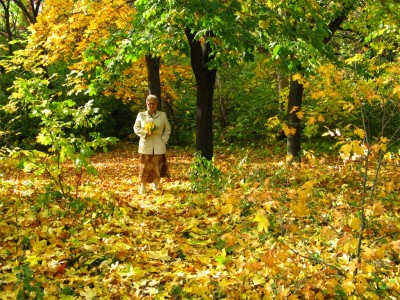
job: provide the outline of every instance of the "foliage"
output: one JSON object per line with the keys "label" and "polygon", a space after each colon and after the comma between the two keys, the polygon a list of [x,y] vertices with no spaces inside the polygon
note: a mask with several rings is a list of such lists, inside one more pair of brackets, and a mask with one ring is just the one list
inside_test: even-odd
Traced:
{"label": "foliage", "polygon": [[214,160],[209,160],[203,157],[202,157],[200,153],[196,153],[194,157],[193,161],[190,166],[190,174],[189,176],[191,184],[192,190],[196,192],[204,193],[208,192],[214,194],[219,194],[223,192],[225,188],[224,180],[220,171],[214,164]]}
{"label": "foliage", "polygon": [[[399,183],[396,174],[400,162],[398,154],[382,165],[373,200],[365,203],[366,226],[361,247],[361,263],[357,258],[357,245],[361,221],[360,209],[363,184],[359,161],[340,162],[336,157],[308,157],[302,164],[294,163],[289,167],[283,155],[276,155],[265,161],[263,152],[221,151],[214,162],[222,177],[231,177],[231,184],[219,194],[192,192],[188,167],[195,158],[181,149],[168,154],[172,177],[163,183],[163,191],[139,195],[137,189],[138,156],[132,156],[135,144],[119,144],[115,151],[95,154],[90,160],[98,171],[98,176],[87,175],[88,184],[82,190],[83,197],[69,205],[65,202],[49,201],[40,210],[33,207],[49,178],[18,171],[11,163],[1,163],[0,192],[0,207],[3,218],[0,235],[4,242],[0,247],[0,289],[3,297],[15,298],[19,292],[30,296],[91,298],[96,297],[165,298],[194,298],[215,299],[219,298],[318,299],[334,298],[339,299],[389,299],[400,296],[400,284],[398,271],[399,247]],[[372,155],[370,163],[378,162]]]}
{"label": "foliage", "polygon": [[51,177],[54,187],[65,197],[69,196],[70,188],[66,183],[64,178],[67,171],[63,165],[67,161],[74,162],[77,178],[75,196],[78,197],[78,188],[81,183],[83,169],[90,173],[95,172],[88,159],[97,148],[105,150],[107,145],[116,141],[112,138],[103,138],[96,132],[85,133],[86,129],[96,126],[101,121],[101,117],[98,113],[98,109],[93,108],[93,101],[89,101],[83,106],[79,107],[71,100],[62,98],[62,94],[56,94],[47,87],[49,80],[32,79],[28,80],[20,79],[14,82],[14,91],[10,101],[4,109],[11,113],[19,107],[25,107],[30,117],[38,123],[38,131],[36,137],[37,144],[42,146],[42,150],[25,150],[13,149],[12,153],[13,157],[21,157],[21,167],[27,171],[33,171],[37,174],[46,173]]}
{"label": "foliage", "polygon": [[218,73],[218,78],[216,87],[214,104],[217,109],[214,114],[214,132],[216,143],[228,145],[234,143],[238,145],[242,144],[247,145],[250,143],[255,146],[260,142],[271,141],[275,141],[278,129],[269,127],[267,121],[268,119],[280,114],[278,100],[277,90],[275,86],[275,80],[272,75],[262,74],[256,75],[263,58],[253,64],[243,64],[236,66],[231,66],[225,65]]}
{"label": "foliage", "polygon": [[[299,63],[306,67],[306,74],[315,74],[306,78],[298,74],[296,78],[305,82],[306,88],[303,109],[297,113],[303,117],[305,150],[333,150],[334,141],[320,138],[327,130],[344,132],[350,126],[361,126],[359,110],[350,109],[363,94],[378,95],[382,99],[393,98],[384,104],[395,109],[397,88],[395,83],[397,55],[398,31],[395,21],[397,11],[389,0],[383,10],[382,3],[370,3],[363,8],[357,6],[343,26],[344,31],[335,37],[328,48],[319,42],[327,33],[325,23],[341,11],[343,3],[302,1],[298,2],[254,2],[252,6],[242,1],[206,3],[195,2],[166,4],[149,1],[136,2],[139,13],[124,1],[87,2],[50,0],[46,2],[37,23],[33,25],[26,51],[15,53],[10,64],[5,65],[7,70],[13,70],[25,78],[33,73],[43,73],[47,69],[52,86],[80,105],[93,98],[103,117],[104,123],[97,125],[103,136],[116,136],[125,139],[132,133],[132,120],[138,111],[144,109],[143,100],[147,92],[146,68],[142,56],[149,51],[162,57],[161,73],[164,107],[174,128],[171,138],[171,145],[193,145],[196,127],[194,78],[188,67],[188,59],[180,55],[187,52],[187,44],[183,35],[184,26],[189,25],[200,32],[213,31],[215,36],[210,39],[219,68],[214,107],[226,109],[224,116],[214,111],[214,134],[216,144],[258,144],[261,139],[273,142],[282,131],[289,135],[291,131],[286,124],[283,103],[279,103],[276,88],[276,67],[291,70]],[[2,114],[2,136],[8,145],[16,144],[27,148],[36,136],[36,124],[28,126],[26,111],[20,108],[20,127],[26,125],[18,137],[13,127],[8,127],[8,116]],[[370,116],[378,121],[386,110],[380,110],[377,101],[370,104]],[[334,48],[341,62],[335,66],[328,64],[326,58]],[[8,79],[5,79],[1,104],[6,104]],[[258,53],[252,53],[250,45],[256,46]],[[392,122],[392,132],[396,132],[397,124]],[[370,17],[378,12],[379,19]],[[245,64],[251,56],[254,62]],[[290,55],[296,53],[295,61]]]}
{"label": "foliage", "polygon": [[[179,51],[179,52],[189,54],[189,48],[184,33],[186,28],[196,33],[196,40],[201,40],[205,43],[207,42],[211,45],[213,60],[210,67],[220,66],[224,62],[233,64],[238,61],[247,60],[251,60],[252,56],[252,50],[255,40],[252,35],[249,26],[251,22],[253,25],[256,20],[243,18],[242,5],[241,1],[234,0],[229,2],[221,1],[206,2],[202,1],[173,1],[167,4],[152,0],[148,1],[136,1],[137,14],[135,17],[135,26],[139,31],[139,47],[148,49],[157,56],[164,57],[169,53]],[[162,35],[163,39],[159,39]]]}

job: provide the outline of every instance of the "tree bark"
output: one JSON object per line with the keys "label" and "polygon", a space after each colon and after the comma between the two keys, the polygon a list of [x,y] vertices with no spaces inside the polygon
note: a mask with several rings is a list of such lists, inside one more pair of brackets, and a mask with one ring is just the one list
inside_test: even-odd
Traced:
{"label": "tree bark", "polygon": [[197,99],[196,104],[197,108],[196,115],[196,150],[199,151],[204,158],[211,160],[213,156],[213,142],[212,121],[213,99],[216,77],[216,69],[208,69],[208,63],[212,60],[211,49],[209,43],[195,40],[195,35],[188,27],[184,30],[189,43],[190,49],[191,65],[195,77],[197,88]]}
{"label": "tree bark", "polygon": [[301,122],[297,115],[297,114],[301,109],[302,100],[304,88],[297,80],[295,81],[291,79],[290,82],[290,87],[288,103],[288,127],[296,129],[295,133],[287,135],[287,154],[299,160],[300,160],[301,142],[301,137],[302,131]]}
{"label": "tree bark", "polygon": [[152,94],[158,97],[158,105],[157,109],[162,111],[162,102],[161,93],[160,72],[160,58],[158,57],[153,57],[151,54],[147,54],[145,57],[147,69],[148,79],[148,85],[149,95]]}

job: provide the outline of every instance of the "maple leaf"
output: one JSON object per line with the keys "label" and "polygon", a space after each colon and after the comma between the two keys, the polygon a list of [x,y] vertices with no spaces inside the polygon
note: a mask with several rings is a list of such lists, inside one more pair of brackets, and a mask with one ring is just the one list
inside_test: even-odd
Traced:
{"label": "maple leaf", "polygon": [[52,142],[50,138],[50,137],[47,136],[42,133],[39,133],[37,137],[36,138],[37,142],[41,144],[47,146],[45,145],[50,145]]}
{"label": "maple leaf", "polygon": [[340,153],[343,159],[348,159],[350,157],[352,146],[351,144],[345,144],[343,145],[342,145],[340,149]]}
{"label": "maple leaf", "polygon": [[308,215],[309,215],[310,211],[306,205],[306,198],[300,198],[298,203],[292,204],[291,207],[292,211],[296,216],[300,217],[304,217]]}
{"label": "maple leaf", "polygon": [[215,259],[218,263],[223,265],[227,263],[229,260],[229,258],[227,258],[226,251],[226,250],[224,247],[221,251],[221,255],[217,256]]}
{"label": "maple leaf", "polygon": [[87,286],[86,286],[82,292],[82,290],[78,293],[86,299],[92,299],[96,297],[97,295],[96,289],[94,287],[93,289]]}
{"label": "maple leaf", "polygon": [[312,125],[316,123],[316,118],[312,116],[308,119],[307,123],[308,125]]}
{"label": "maple leaf", "polygon": [[293,107],[289,113],[298,112],[299,111],[299,107],[297,106],[293,106]]}
{"label": "maple leaf", "polygon": [[304,115],[304,112],[303,111],[299,111],[295,113],[297,114],[295,115],[299,118],[297,119],[301,119],[299,120],[303,119]]}
{"label": "maple leaf", "polygon": [[301,74],[297,73],[293,75],[292,74],[292,79],[293,81],[297,81],[306,88],[309,86],[309,83]]}
{"label": "maple leaf", "polygon": [[353,292],[355,288],[355,284],[349,279],[347,279],[342,285],[343,290],[345,291],[347,295],[349,295]]}
{"label": "maple leaf", "polygon": [[42,258],[39,257],[35,255],[29,255],[25,256],[27,257],[26,261],[31,265],[29,266],[33,266],[37,265]]}
{"label": "maple leaf", "polygon": [[391,246],[393,250],[394,251],[399,254],[400,254],[400,240],[395,240],[397,241],[392,241],[391,244]]}
{"label": "maple leaf", "polygon": [[167,261],[171,258],[168,253],[168,250],[159,250],[157,251],[149,251],[148,253],[148,257],[156,260]]}
{"label": "maple leaf", "polygon": [[358,136],[362,139],[366,138],[365,137],[365,132],[364,130],[360,128],[356,128],[354,131],[354,134]]}
{"label": "maple leaf", "polygon": [[258,274],[254,274],[253,278],[252,279],[253,284],[256,285],[264,285],[266,282],[266,277],[264,276],[262,276]]}
{"label": "maple leaf", "polygon": [[226,205],[221,206],[220,210],[223,215],[230,215],[234,210],[234,208],[232,204],[231,203],[227,203]]}
{"label": "maple leaf", "polygon": [[263,209],[259,209],[261,210],[258,210],[253,220],[255,222],[257,222],[257,230],[260,232],[268,232],[268,228],[270,224],[270,223],[266,216],[265,217],[265,212]]}
{"label": "maple leaf", "polygon": [[37,254],[41,254],[41,253],[45,252],[47,245],[47,240],[40,240],[42,241],[36,240],[32,245],[32,251]]}
{"label": "maple leaf", "polygon": [[138,267],[133,267],[132,265],[128,265],[127,267],[119,271],[122,276],[130,277],[131,276],[142,277],[144,276],[146,272]]}
{"label": "maple leaf", "polygon": [[296,132],[296,128],[292,127],[287,126],[289,125],[284,124],[283,123],[282,128],[285,134],[285,135],[289,136],[287,135],[294,135]]}
{"label": "maple leaf", "polygon": [[14,283],[19,281],[18,277],[13,273],[5,273],[4,275],[0,276],[2,283],[8,283],[6,284],[13,283]]}

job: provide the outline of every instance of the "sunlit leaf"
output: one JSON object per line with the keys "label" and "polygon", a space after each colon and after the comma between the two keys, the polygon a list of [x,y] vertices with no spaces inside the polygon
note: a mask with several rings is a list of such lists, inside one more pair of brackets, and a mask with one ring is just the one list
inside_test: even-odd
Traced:
{"label": "sunlit leaf", "polygon": [[269,220],[268,219],[265,214],[265,211],[263,210],[258,210],[254,218],[254,222],[257,222],[257,230],[260,232],[265,231],[263,232],[268,232],[268,228],[270,224]]}

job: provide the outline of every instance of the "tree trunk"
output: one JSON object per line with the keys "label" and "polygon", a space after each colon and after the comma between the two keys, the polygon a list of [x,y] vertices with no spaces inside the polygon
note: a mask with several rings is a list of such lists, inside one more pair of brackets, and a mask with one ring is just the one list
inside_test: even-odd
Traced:
{"label": "tree trunk", "polygon": [[297,129],[294,134],[289,134],[287,137],[287,155],[292,156],[300,161],[301,139],[301,135],[302,129],[301,125],[300,120],[297,115],[301,108],[304,86],[297,81],[290,79],[290,87],[288,103],[288,127]]}
{"label": "tree trunk", "polygon": [[[298,81],[290,80],[290,87],[288,103],[288,126],[291,128],[295,128],[296,130],[295,134],[287,136],[287,154],[299,160],[300,160],[301,142],[301,136],[302,128],[300,120],[297,116],[296,112],[300,111],[301,107],[304,88]],[[323,39],[323,43],[328,44],[332,38],[335,32],[339,29],[341,24],[345,21],[347,16],[353,7],[354,7],[355,1],[351,1],[347,6],[345,6],[339,16],[329,22],[328,27],[330,34]],[[301,67],[299,67],[300,72]]]}
{"label": "tree trunk", "polygon": [[195,40],[195,34],[191,33],[190,29],[186,28],[185,31],[190,46],[191,64],[196,81],[197,89],[197,99],[196,104],[197,108],[196,115],[196,150],[200,152],[202,156],[209,160],[211,160],[213,156],[213,142],[212,121],[213,99],[216,77],[216,69],[209,69],[207,65],[212,58],[210,54],[211,53],[210,44]]}
{"label": "tree trunk", "polygon": [[152,57],[151,54],[147,54],[145,58],[146,62],[148,77],[148,83],[149,95],[152,94],[158,97],[158,105],[157,109],[162,110],[161,86],[160,81],[160,58],[158,57]]}

